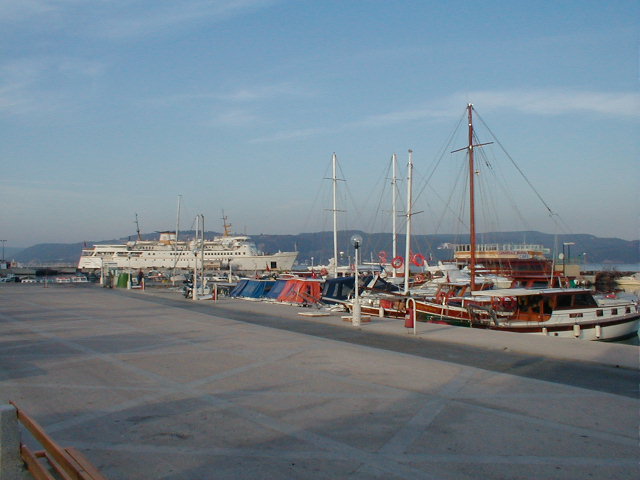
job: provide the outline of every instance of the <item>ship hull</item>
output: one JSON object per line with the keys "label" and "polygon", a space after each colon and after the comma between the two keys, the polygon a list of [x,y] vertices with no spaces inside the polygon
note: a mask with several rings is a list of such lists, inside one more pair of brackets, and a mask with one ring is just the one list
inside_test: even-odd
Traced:
{"label": "ship hull", "polygon": [[[629,308],[627,313],[621,315],[615,312],[619,308],[614,307],[610,308],[602,307],[594,310],[598,318],[586,318],[590,312],[586,311],[568,312],[562,316],[554,315],[543,321],[520,321],[502,317],[498,313],[492,317],[488,310],[477,310],[471,311],[467,308],[435,303],[416,301],[416,320],[424,322],[508,332],[534,334],[563,338],[569,338],[594,341],[616,341],[637,336],[640,325],[640,313],[633,311]],[[575,318],[582,318],[578,322]]]}

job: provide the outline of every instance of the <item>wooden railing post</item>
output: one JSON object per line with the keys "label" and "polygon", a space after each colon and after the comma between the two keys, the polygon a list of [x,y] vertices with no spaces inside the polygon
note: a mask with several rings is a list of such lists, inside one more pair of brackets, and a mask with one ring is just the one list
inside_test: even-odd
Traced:
{"label": "wooden railing post", "polygon": [[0,480],[21,480],[25,479],[25,471],[23,462],[20,455],[20,433],[18,423],[16,408],[12,405],[0,405]]}
{"label": "wooden railing post", "polygon": [[[33,437],[45,450],[34,451],[21,441],[18,433],[18,439],[21,460],[26,464],[26,470],[37,480],[54,480],[58,478],[65,480],[107,480],[78,450],[71,447],[64,448],[60,446],[50,437],[46,433],[40,425],[12,402],[10,402],[13,409],[14,420],[17,428],[17,422],[20,422]],[[21,479],[26,477],[7,477],[7,480]],[[0,480],[6,479],[0,475]]]}

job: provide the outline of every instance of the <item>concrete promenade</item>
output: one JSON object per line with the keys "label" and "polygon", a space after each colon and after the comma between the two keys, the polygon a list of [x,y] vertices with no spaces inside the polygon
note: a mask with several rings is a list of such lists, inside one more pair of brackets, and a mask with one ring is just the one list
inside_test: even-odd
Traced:
{"label": "concrete promenade", "polygon": [[419,324],[419,337],[408,334],[401,321],[376,319],[357,330],[336,314],[328,317],[304,317],[298,314],[314,310],[229,299],[194,302],[167,290],[127,291],[76,285],[0,284],[0,405],[12,400],[37,420],[60,445],[77,447],[109,479],[414,479],[640,479],[638,364],[638,346],[596,343]]}

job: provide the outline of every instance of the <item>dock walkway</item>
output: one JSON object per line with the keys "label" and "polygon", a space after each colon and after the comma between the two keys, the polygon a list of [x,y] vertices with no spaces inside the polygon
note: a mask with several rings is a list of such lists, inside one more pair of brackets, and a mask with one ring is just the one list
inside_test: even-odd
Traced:
{"label": "dock walkway", "polygon": [[103,289],[94,286],[1,284],[0,289],[0,404],[13,400],[32,415],[58,443],[78,448],[108,479],[339,479],[536,479],[639,479],[638,346],[605,344],[419,324],[417,338],[405,330],[401,321],[376,319],[355,329],[337,314],[326,317],[300,316],[307,309],[230,299],[196,302],[162,290],[131,291]]}

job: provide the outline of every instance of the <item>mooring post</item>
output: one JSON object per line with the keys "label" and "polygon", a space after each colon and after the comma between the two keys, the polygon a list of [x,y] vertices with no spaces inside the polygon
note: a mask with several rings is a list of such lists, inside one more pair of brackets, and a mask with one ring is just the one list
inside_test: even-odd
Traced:
{"label": "mooring post", "polygon": [[0,405],[0,480],[23,480],[27,478],[23,462],[20,455],[20,432],[19,428],[16,408],[12,405]]}

